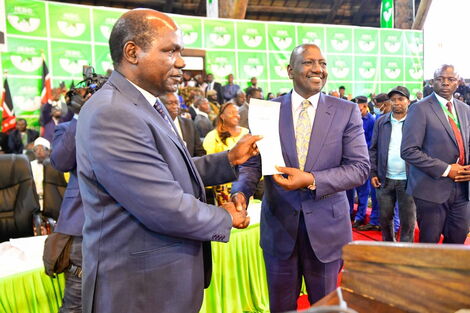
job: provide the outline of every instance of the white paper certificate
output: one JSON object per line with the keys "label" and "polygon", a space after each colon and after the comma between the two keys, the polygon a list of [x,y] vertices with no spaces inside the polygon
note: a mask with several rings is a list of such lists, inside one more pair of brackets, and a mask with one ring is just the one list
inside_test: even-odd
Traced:
{"label": "white paper certificate", "polygon": [[264,138],[257,142],[258,147],[261,155],[262,163],[262,175],[271,175],[279,173],[275,168],[275,166],[280,166],[284,167],[285,163],[283,158],[279,134],[279,126],[280,102],[276,102],[256,99],[252,98],[249,105],[249,125],[252,135],[262,135]]}

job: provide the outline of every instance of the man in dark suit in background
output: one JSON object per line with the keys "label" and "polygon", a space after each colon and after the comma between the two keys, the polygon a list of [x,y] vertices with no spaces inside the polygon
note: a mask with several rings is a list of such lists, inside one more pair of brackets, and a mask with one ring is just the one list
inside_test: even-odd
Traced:
{"label": "man in dark suit in background", "polygon": [[222,85],[219,83],[214,81],[214,79],[213,74],[209,73],[206,77],[207,86],[205,91],[207,97],[207,91],[211,90],[215,90],[217,93],[217,101],[219,104],[223,104],[224,102],[224,100],[222,90]]}
{"label": "man in dark suit in background", "polygon": [[82,105],[91,94],[86,95],[86,88],[79,88],[71,95],[67,100],[69,104],[74,100],[77,105],[69,106],[69,112],[75,115],[71,121],[58,124],[54,133],[52,147],[52,152],[50,158],[52,166],[59,171],[64,172],[70,172],[70,177],[63,198],[60,210],[58,221],[54,231],[60,233],[72,236],[72,243],[69,256],[71,265],[65,272],[65,285],[64,296],[59,313],[82,312],[81,282],[82,278],[82,230],[84,223],[84,218],[83,205],[80,193],[77,174],[76,146],[75,140],[78,116]]}
{"label": "man in dark suit in background", "polygon": [[16,129],[11,132],[8,137],[8,146],[11,153],[22,154],[24,150],[32,150],[34,140],[39,137],[39,133],[35,130],[27,128],[27,121],[22,118],[16,118]]}
{"label": "man in dark suit in background", "polygon": [[403,134],[401,146],[401,156],[410,166],[407,187],[407,192],[413,196],[416,205],[418,226],[420,230],[419,237],[419,242],[437,243],[440,239],[441,233],[444,237],[444,243],[464,243],[467,237],[470,219],[469,196],[470,166],[468,165],[469,151],[470,121],[470,107],[464,103],[452,97],[458,85],[459,76],[452,65],[443,65],[435,71],[432,83],[434,92],[420,101],[411,106],[403,127]]}
{"label": "man in dark suit in background", "polygon": [[[286,175],[265,176],[264,192],[261,215],[261,246],[263,250],[268,282],[271,312],[284,312],[296,309],[303,276],[305,280],[310,303],[314,303],[336,288],[338,273],[341,267],[341,248],[352,240],[352,233],[348,202],[345,191],[363,184],[369,176],[369,158],[360,114],[357,105],[352,102],[325,95],[320,92],[326,82],[328,75],[326,61],[317,45],[303,44],[293,50],[287,70],[289,78],[293,80],[294,87],[292,92],[273,100],[281,103],[280,111],[279,132],[283,157],[287,167],[277,169]],[[243,206],[252,194],[261,175],[261,158],[254,157],[241,167],[239,179],[232,186],[233,199],[237,205]]]}
{"label": "man in dark suit in background", "polygon": [[245,162],[250,155],[256,155],[255,141],[260,137],[246,135],[231,151],[192,159],[178,135],[168,114],[158,97],[166,92],[175,92],[182,79],[182,69],[185,65],[181,53],[183,48],[182,34],[172,19],[162,13],[148,9],[136,9],[124,13],[114,25],[109,42],[111,55],[115,69],[105,85],[89,99],[81,111],[77,127],[76,143],[79,185],[84,207],[85,221],[83,232],[83,269],[82,294],[83,312],[115,313],[126,312],[151,313],[198,312],[202,303],[204,283],[210,282],[210,240],[228,242],[232,225],[243,229],[249,222],[244,210],[237,210],[232,202],[220,207],[205,204],[204,184],[213,185],[235,180],[234,166]]}
{"label": "man in dark suit in background", "polygon": [[180,117],[180,106],[179,99],[175,93],[167,93],[159,97],[159,98],[166,107],[179,135],[183,140],[191,156],[201,156],[207,154],[203,147],[199,136],[192,120],[187,118]]}

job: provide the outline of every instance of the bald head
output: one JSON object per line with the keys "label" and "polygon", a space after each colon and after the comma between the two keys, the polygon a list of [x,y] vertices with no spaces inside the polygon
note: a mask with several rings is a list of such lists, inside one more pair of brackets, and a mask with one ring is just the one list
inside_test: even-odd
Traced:
{"label": "bald head", "polygon": [[159,32],[167,30],[176,31],[177,27],[173,20],[165,14],[154,10],[146,9],[135,9],[125,13],[118,19],[113,28],[110,36],[109,43],[110,51],[114,66],[118,68],[122,61],[123,57],[123,50],[126,43],[130,41],[134,42],[134,43],[145,51],[158,36]]}
{"label": "bald head", "polygon": [[305,50],[310,49],[316,49],[320,51],[320,49],[317,45],[313,44],[304,44],[297,46],[292,52],[290,58],[290,62],[288,63],[292,66],[298,56],[303,54]]}

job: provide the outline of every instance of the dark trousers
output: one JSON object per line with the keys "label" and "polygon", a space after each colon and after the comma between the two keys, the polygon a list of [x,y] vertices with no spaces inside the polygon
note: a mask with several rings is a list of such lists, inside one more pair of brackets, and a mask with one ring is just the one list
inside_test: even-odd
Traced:
{"label": "dark trousers", "polygon": [[454,183],[449,199],[445,202],[441,204],[427,201],[422,199],[414,198],[417,209],[417,219],[420,232],[419,241],[425,243],[435,243],[439,242],[441,233],[444,237],[444,243],[452,243],[463,244],[467,237],[469,231],[470,217],[470,209],[469,202],[467,198],[467,183]]}
{"label": "dark trousers", "polygon": [[274,256],[264,253],[264,257],[266,269],[270,303],[270,310],[272,313],[296,310],[302,283],[302,276],[304,277],[307,289],[309,300],[312,304],[325,296],[337,287],[337,280],[339,271],[342,265],[342,261],[338,260],[328,263],[323,263],[316,257],[314,252],[311,247],[302,212],[301,214],[296,244],[292,255],[287,260],[282,260]]}
{"label": "dark trousers", "polygon": [[398,202],[398,208],[401,225],[400,240],[402,242],[413,242],[414,238],[414,231],[416,220],[416,208],[412,196],[406,193],[406,180],[395,180],[387,178],[382,184],[381,188],[377,189],[377,197],[379,202],[380,212],[380,223],[382,230],[383,241],[395,241],[394,223],[393,222],[395,203]]}
{"label": "dark trousers", "polygon": [[[79,277],[75,274],[66,269],[65,274],[65,287],[64,296],[61,307],[58,313],[82,313],[82,301],[81,292],[82,284],[81,277]],[[82,264],[82,237],[74,236],[72,244],[70,254],[70,261],[73,265],[81,268]]]}

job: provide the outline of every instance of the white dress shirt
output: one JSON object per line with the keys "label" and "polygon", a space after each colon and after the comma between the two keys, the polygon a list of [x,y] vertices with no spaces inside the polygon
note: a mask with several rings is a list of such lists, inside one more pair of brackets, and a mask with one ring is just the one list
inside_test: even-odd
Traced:
{"label": "white dress shirt", "polygon": [[[294,129],[295,131],[297,123],[299,116],[299,115],[302,109],[302,103],[305,99],[301,96],[294,90],[293,90],[291,95],[292,111]],[[318,93],[314,95],[307,99],[308,100],[309,100],[312,105],[308,107],[307,111],[308,117],[309,115],[310,123],[311,127],[313,127],[313,124],[315,117],[320,95],[319,91]]]}

